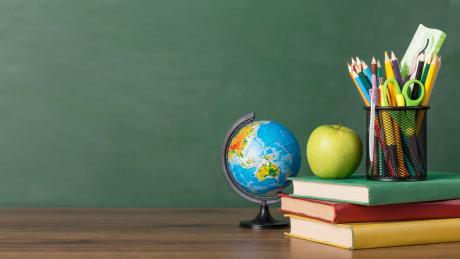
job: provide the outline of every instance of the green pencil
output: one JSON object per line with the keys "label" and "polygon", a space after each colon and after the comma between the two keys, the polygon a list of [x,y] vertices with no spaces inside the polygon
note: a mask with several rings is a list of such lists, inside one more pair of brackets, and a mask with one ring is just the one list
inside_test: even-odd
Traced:
{"label": "green pencil", "polygon": [[379,85],[383,84],[382,69],[382,67],[380,62],[378,59],[377,64],[377,76],[379,83]]}
{"label": "green pencil", "polygon": [[365,75],[359,65],[357,65],[356,68],[358,75],[362,82],[364,84],[368,91],[372,88],[371,84],[369,80]]}
{"label": "green pencil", "polygon": [[430,66],[431,62],[431,56],[429,55],[427,55],[425,63],[425,65],[422,76],[421,81],[423,84],[424,86],[426,81],[426,80]]}

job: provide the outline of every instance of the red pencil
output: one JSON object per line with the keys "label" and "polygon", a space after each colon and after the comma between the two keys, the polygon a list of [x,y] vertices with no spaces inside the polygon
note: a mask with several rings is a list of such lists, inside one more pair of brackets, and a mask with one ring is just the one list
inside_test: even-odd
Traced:
{"label": "red pencil", "polygon": [[375,74],[376,76],[377,72],[377,63],[374,57],[372,57],[371,66],[372,74]]}

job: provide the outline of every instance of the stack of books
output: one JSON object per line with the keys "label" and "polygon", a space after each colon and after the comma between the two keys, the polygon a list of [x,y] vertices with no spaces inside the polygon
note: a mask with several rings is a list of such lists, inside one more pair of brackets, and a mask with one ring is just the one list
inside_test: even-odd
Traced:
{"label": "stack of books", "polygon": [[347,179],[323,179],[312,176],[291,178],[293,185],[293,193],[289,195],[281,194],[281,211],[290,219],[291,229],[286,235],[293,237],[349,249],[359,249],[460,241],[460,174],[435,172],[429,172],[427,181],[396,182],[369,181],[363,176],[352,176]]}

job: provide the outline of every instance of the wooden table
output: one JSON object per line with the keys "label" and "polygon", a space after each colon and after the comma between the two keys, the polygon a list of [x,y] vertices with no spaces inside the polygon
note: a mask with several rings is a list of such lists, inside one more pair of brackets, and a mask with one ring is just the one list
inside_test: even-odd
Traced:
{"label": "wooden table", "polygon": [[0,257],[21,258],[89,258],[93,257],[102,258],[128,257],[135,258],[143,257],[166,258],[372,258],[428,258],[432,257],[445,258],[460,258],[460,243],[400,247],[396,248],[374,249],[351,251],[306,241],[284,237],[283,230],[273,230],[255,231],[237,228],[238,220],[253,217],[257,210],[253,209],[0,209]]}

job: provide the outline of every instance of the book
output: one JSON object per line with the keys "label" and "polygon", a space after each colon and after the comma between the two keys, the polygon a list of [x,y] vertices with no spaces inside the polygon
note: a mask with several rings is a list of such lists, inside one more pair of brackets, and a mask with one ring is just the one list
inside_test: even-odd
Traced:
{"label": "book", "polygon": [[427,176],[427,180],[423,181],[405,181],[395,182],[373,181],[367,180],[365,175],[353,175],[345,179],[325,179],[313,176],[295,177],[288,178],[293,181],[293,197],[299,197],[359,204],[368,205],[377,205],[406,203],[456,199],[460,198],[460,174],[450,173],[436,172],[430,171]]}
{"label": "book", "polygon": [[333,224],[288,214],[286,216],[290,218],[291,226],[291,232],[285,234],[289,236],[308,240],[348,249],[360,249],[384,247],[410,245],[450,242],[460,241],[460,218],[401,221],[379,222],[360,223],[338,224]]}
{"label": "book", "polygon": [[346,203],[324,201],[291,197],[285,194],[281,194],[281,206],[280,211],[287,214],[294,214],[300,216],[316,219],[331,223],[375,222],[382,221],[390,221],[413,220],[430,219],[451,218],[460,217],[460,199],[443,201],[387,205],[369,206]]}

